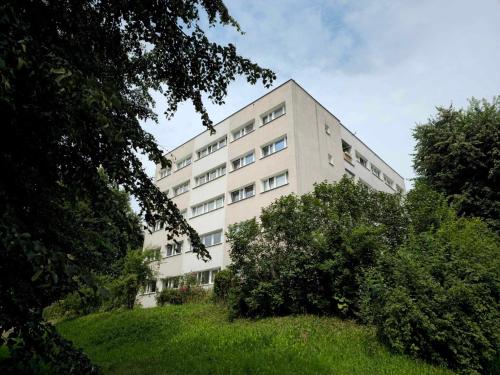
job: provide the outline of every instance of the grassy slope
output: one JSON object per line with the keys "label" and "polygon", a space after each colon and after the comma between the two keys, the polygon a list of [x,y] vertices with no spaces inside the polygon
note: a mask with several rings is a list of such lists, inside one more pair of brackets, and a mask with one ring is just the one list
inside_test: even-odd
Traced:
{"label": "grassy slope", "polygon": [[451,374],[451,372],[390,353],[378,343],[371,329],[338,319],[307,316],[263,319],[258,321],[242,320],[228,322],[224,311],[219,307],[207,304],[199,304],[97,314],[58,324],[58,328],[62,334],[84,349],[95,362],[101,366],[105,374],[288,374],[296,373],[305,374]]}

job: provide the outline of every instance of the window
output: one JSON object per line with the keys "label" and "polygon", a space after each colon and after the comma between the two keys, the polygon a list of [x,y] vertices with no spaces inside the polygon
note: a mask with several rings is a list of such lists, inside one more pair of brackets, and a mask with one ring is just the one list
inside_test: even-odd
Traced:
{"label": "window", "polygon": [[239,201],[245,199],[252,197],[255,195],[255,189],[254,184],[252,184],[240,189],[231,192],[231,202],[234,203]]}
{"label": "window", "polygon": [[328,135],[332,134],[331,133],[330,126],[327,124],[325,124],[325,133]]}
{"label": "window", "polygon": [[171,173],[171,167],[164,167],[166,168],[161,168],[159,172],[159,179],[163,178],[170,175]]}
{"label": "window", "polygon": [[283,105],[278,108],[274,110],[263,116],[262,117],[262,124],[264,125],[281,116],[285,114],[285,106]]}
{"label": "window", "polygon": [[239,158],[232,161],[232,165],[234,171],[254,162],[255,160],[255,155],[254,151],[251,151],[251,152],[242,157]]}
{"label": "window", "polygon": [[225,164],[196,177],[195,180],[195,184],[196,186],[200,186],[213,180],[226,174],[226,166]]}
{"label": "window", "polygon": [[367,159],[358,153],[356,151],[356,156],[358,163],[362,165],[363,167],[368,168],[368,163]]}
{"label": "window", "polygon": [[254,131],[254,123],[252,120],[252,122],[248,124],[233,132],[233,141],[238,139]]}
{"label": "window", "polygon": [[333,160],[333,156],[330,154],[328,154],[328,160],[329,164],[333,166],[334,165]]}
{"label": "window", "polygon": [[155,293],[156,291],[156,280],[152,280],[152,281],[147,282],[145,290],[145,293]]}
{"label": "window", "polygon": [[287,184],[288,182],[288,173],[287,171],[277,175],[263,180],[263,192],[268,191],[279,187]]}
{"label": "window", "polygon": [[224,203],[224,196],[219,196],[219,197],[192,207],[192,217],[194,217],[202,214],[207,213],[216,209],[223,207]]}
{"label": "window", "polygon": [[371,165],[371,170],[373,174],[374,175],[378,178],[380,179],[380,171],[377,167],[372,164]]}
{"label": "window", "polygon": [[160,257],[161,252],[161,248],[159,247],[155,248],[153,248],[150,253],[146,255],[146,258],[148,262],[152,262],[158,260]]}
{"label": "window", "polygon": [[177,170],[179,170],[191,164],[191,155],[189,155],[189,156],[181,160],[176,164],[177,166]]}
{"label": "window", "polygon": [[161,222],[156,222],[154,228],[153,232],[154,231],[158,231],[161,230],[163,226]]}
{"label": "window", "polygon": [[282,150],[287,147],[287,140],[286,136],[285,136],[267,145],[261,147],[262,151],[262,157],[265,157],[275,153]]}
{"label": "window", "polygon": [[201,242],[207,247],[213,246],[221,243],[222,241],[222,230],[218,230],[218,231],[206,234],[200,236]]}
{"label": "window", "polygon": [[346,142],[347,141],[342,140],[342,149],[344,153],[344,160],[349,161],[347,162],[352,163],[351,149],[352,149],[351,145]]}
{"label": "window", "polygon": [[403,193],[404,191],[404,189],[400,186],[396,184],[396,189],[398,193]]}
{"label": "window", "polygon": [[199,283],[203,285],[204,284],[209,284],[210,280],[210,271],[201,271],[203,272],[198,272],[197,277]]}
{"label": "window", "polygon": [[355,174],[351,171],[347,169],[345,169],[345,172],[347,172],[343,175],[349,178],[353,179],[355,178]]}
{"label": "window", "polygon": [[189,190],[189,181],[187,181],[173,188],[174,197],[175,196],[177,196]]}
{"label": "window", "polygon": [[227,137],[225,135],[224,137],[213,143],[203,148],[198,151],[197,152],[198,159],[202,158],[220,149],[225,146],[226,146],[227,141]]}
{"label": "window", "polygon": [[214,282],[215,276],[219,271],[221,269],[211,269],[213,270],[208,270],[197,272],[196,277],[199,284],[204,285],[213,284]]}
{"label": "window", "polygon": [[166,245],[166,256],[169,257],[176,255],[178,255],[182,253],[183,241],[180,241],[180,242],[169,244]]}
{"label": "window", "polygon": [[180,277],[178,276],[174,277],[170,277],[165,279],[163,279],[163,289],[175,289],[179,287],[180,281]]}
{"label": "window", "polygon": [[386,175],[384,173],[383,177],[384,181],[388,186],[392,188],[394,183],[392,179],[391,179]]}
{"label": "window", "polygon": [[181,216],[185,219],[187,219],[187,209],[183,209],[185,210],[180,211]]}

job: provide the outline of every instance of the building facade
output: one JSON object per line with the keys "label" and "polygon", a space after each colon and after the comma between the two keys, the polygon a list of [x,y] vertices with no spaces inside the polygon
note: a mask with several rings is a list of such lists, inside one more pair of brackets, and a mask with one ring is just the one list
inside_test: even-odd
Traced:
{"label": "building facade", "polygon": [[168,240],[166,232],[159,227],[145,234],[144,248],[161,248],[161,261],[154,266],[158,268],[158,280],[149,285],[145,293],[138,296],[139,302],[145,307],[155,305],[155,294],[163,288],[177,288],[178,277],[188,273],[194,273],[202,285],[211,286],[216,273],[231,262],[224,234],[229,225],[258,216],[262,208],[267,206],[281,196],[292,193],[303,194],[311,191],[314,183],[323,181],[336,182],[346,175],[376,190],[388,192],[405,192],[404,179],[353,134],[333,115],[292,79],[285,83],[230,116],[215,126],[216,133],[211,136],[208,130],[181,145],[167,155],[172,161],[172,168],[166,169],[157,166],[155,177],[157,186],[173,200],[191,225],[200,235],[212,258],[208,263],[197,258],[186,239],[178,239],[178,244]]}

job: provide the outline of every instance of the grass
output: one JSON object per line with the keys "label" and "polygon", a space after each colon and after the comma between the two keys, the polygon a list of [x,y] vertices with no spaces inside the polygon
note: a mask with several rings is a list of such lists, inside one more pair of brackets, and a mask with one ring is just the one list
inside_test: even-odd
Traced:
{"label": "grass", "polygon": [[338,319],[313,316],[301,316],[263,319],[255,321],[242,319],[230,323],[223,308],[209,304],[191,304],[179,306],[171,306],[148,309],[95,314],[58,324],[59,331],[78,346],[83,348],[93,361],[99,365],[105,374],[169,374],[294,374],[452,374],[449,370],[439,368],[399,355],[393,354],[377,342],[374,332],[371,328]]}

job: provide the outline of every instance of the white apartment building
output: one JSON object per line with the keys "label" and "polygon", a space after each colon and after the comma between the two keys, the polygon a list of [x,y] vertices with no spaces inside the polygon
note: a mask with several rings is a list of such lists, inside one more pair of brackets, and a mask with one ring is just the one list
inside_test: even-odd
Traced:
{"label": "white apartment building", "polygon": [[178,277],[188,273],[195,273],[200,283],[207,286],[212,285],[216,272],[230,263],[229,246],[224,239],[228,225],[259,216],[262,208],[267,206],[281,196],[292,193],[303,194],[312,191],[314,183],[323,181],[334,182],[347,175],[364,184],[380,191],[395,192],[405,190],[404,179],[343,125],[340,121],[293,80],[290,80],[236,112],[216,125],[216,133],[212,135],[206,131],[184,143],[167,155],[172,161],[172,168],[166,170],[157,165],[155,178],[157,186],[173,200],[192,226],[200,235],[212,258],[208,263],[198,259],[192,252],[187,238],[177,244],[167,239],[167,233],[160,228],[145,233],[144,248],[160,248],[162,259],[156,266],[158,270],[158,280],[147,288],[146,292],[138,296],[139,303],[146,307],[155,305],[155,293],[165,288],[177,287]]}

